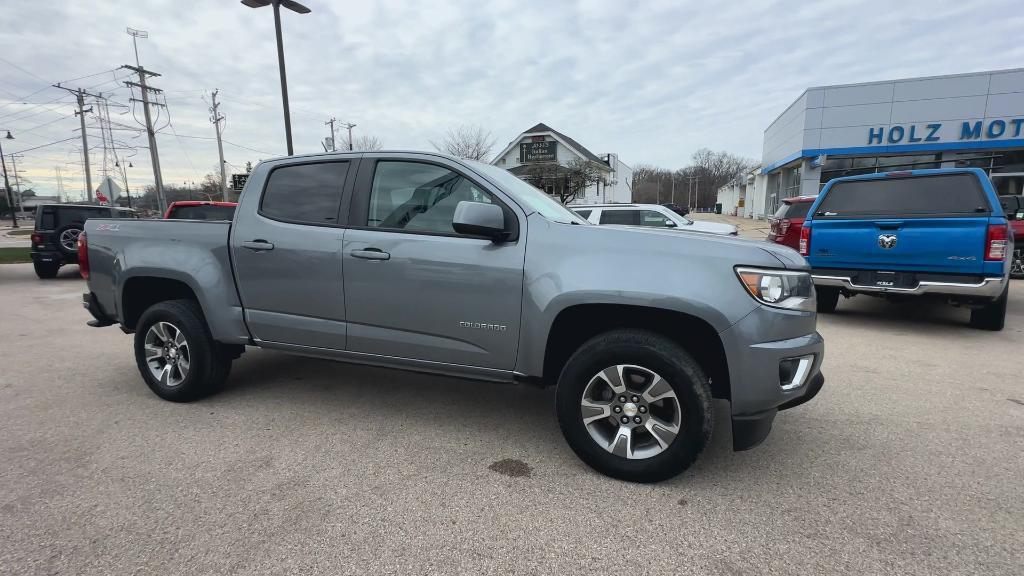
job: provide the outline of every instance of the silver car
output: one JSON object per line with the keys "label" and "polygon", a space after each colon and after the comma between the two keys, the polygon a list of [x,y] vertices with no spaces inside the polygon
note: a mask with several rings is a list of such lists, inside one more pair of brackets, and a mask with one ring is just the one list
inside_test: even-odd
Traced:
{"label": "silver car", "polygon": [[577,205],[568,207],[585,219],[594,224],[605,225],[619,225],[667,228],[683,231],[697,232],[724,235],[738,235],[737,227],[730,224],[702,221],[695,221],[658,204],[598,204],[596,205]]}

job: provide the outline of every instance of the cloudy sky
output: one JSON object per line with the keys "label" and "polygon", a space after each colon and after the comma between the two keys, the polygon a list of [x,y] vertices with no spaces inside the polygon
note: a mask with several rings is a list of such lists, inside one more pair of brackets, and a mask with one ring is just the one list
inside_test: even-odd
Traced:
{"label": "cloudy sky", "polygon": [[[624,161],[681,168],[695,149],[708,146],[760,159],[763,129],[809,86],[1024,67],[1024,16],[1018,1],[750,2],[563,1],[559,0],[378,1],[304,0],[313,12],[303,16],[284,11],[283,23],[296,153],[320,151],[328,117],[357,124],[354,135],[375,135],[387,148],[426,149],[448,129],[463,124],[481,125],[492,133],[500,148],[529,126],[542,121],[574,138],[596,153],[617,152]],[[208,110],[209,92],[218,87],[227,119],[225,156],[231,170],[285,152],[271,9],[250,9],[233,0],[105,0],[97,3],[56,0],[3,0],[0,10],[0,130],[10,130],[16,140],[2,140],[5,154],[22,151],[17,168],[41,194],[56,190],[55,166],[61,169],[65,188],[75,200],[85,187],[73,96],[48,85],[58,82],[108,95],[115,145],[135,166],[127,172],[131,189],[153,182],[145,137],[137,131],[143,112],[122,82],[129,73],[117,67],[135,61],[126,26],[149,31],[149,39],[138,40],[141,63],[162,75],[151,83],[165,91],[167,110],[160,110],[158,144],[165,183],[198,182],[218,165]],[[94,115],[86,116],[95,186],[103,169],[103,145]]]}

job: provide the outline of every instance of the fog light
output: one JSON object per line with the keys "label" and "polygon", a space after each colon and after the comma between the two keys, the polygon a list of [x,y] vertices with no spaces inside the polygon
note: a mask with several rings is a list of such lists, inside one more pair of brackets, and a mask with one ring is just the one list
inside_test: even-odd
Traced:
{"label": "fog light", "polygon": [[805,384],[814,361],[814,354],[781,360],[779,366],[779,379],[782,390],[787,391],[799,388]]}

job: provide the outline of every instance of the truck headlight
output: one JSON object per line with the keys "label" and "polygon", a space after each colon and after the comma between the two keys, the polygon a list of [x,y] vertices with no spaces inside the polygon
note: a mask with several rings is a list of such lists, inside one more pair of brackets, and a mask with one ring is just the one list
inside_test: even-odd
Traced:
{"label": "truck headlight", "polygon": [[749,294],[759,302],[769,306],[787,309],[811,311],[816,310],[815,293],[810,273],[801,271],[795,271],[738,267],[736,273]]}

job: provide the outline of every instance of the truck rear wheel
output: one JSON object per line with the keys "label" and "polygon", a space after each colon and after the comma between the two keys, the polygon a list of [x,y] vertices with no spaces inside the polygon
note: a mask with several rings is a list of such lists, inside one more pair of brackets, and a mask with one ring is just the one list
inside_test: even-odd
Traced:
{"label": "truck rear wheel", "polygon": [[630,329],[611,331],[591,338],[574,353],[561,372],[556,391],[556,411],[561,429],[571,448],[587,464],[602,473],[620,479],[638,482],[655,482],[676,476],[692,464],[710,440],[713,426],[713,412],[707,379],[700,367],[684,349],[670,339],[648,331]]}
{"label": "truck rear wheel", "polygon": [[43,279],[52,279],[57,276],[60,266],[60,262],[37,262],[39,261],[33,263],[34,270],[38,278]]}
{"label": "truck rear wheel", "polygon": [[981,329],[993,331],[1000,331],[1004,328],[1008,297],[1008,284],[1001,295],[994,301],[981,308],[972,310],[970,321],[971,326]]}
{"label": "truck rear wheel", "polygon": [[150,389],[163,399],[176,402],[186,402],[195,400],[216,391],[226,379],[230,369],[232,359],[223,346],[212,338],[199,305],[194,300],[172,300],[154,304],[143,313],[136,327],[134,343],[136,360],[139,370]]}
{"label": "truck rear wheel", "polygon": [[840,289],[835,287],[825,286],[820,287],[815,287],[817,304],[817,312],[822,313],[831,313],[835,311],[837,307],[840,295]]}

